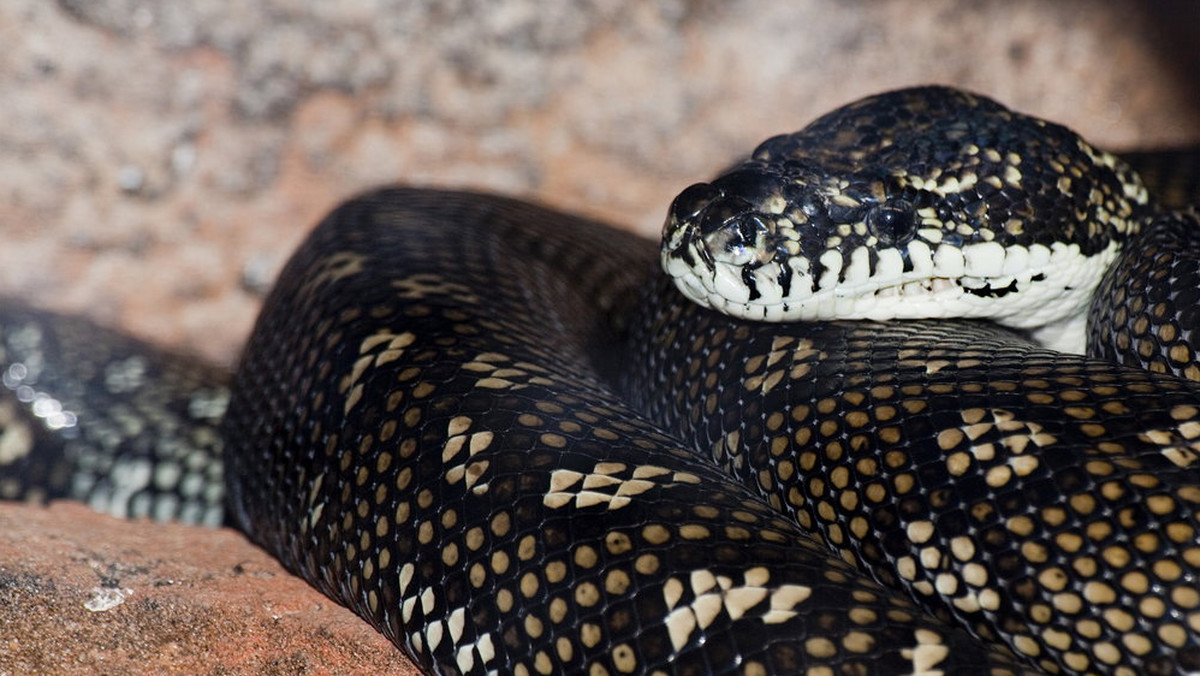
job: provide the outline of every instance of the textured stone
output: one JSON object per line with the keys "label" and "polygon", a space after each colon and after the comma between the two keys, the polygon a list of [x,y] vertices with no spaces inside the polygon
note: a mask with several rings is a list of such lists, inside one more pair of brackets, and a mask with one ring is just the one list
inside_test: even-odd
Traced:
{"label": "textured stone", "polygon": [[0,674],[284,674],[419,674],[388,641],[352,614],[282,569],[272,558],[233,531],[119,520],[95,514],[79,504],[55,503],[49,509],[0,503]]}

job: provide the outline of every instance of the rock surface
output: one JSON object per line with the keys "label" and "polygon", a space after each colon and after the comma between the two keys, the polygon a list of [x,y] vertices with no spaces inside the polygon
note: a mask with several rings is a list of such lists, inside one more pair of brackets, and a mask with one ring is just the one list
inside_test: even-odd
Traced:
{"label": "rock surface", "polygon": [[[384,182],[469,186],[524,196],[615,221],[653,236],[673,195],[773,134],[793,130],[832,107],[881,90],[931,81],[971,88],[1016,108],[1070,125],[1098,144],[1116,149],[1200,142],[1200,47],[1191,33],[1200,22],[1200,5],[1188,0],[1080,0],[1007,2],[788,0],[623,0],[544,4],[533,0],[300,0],[153,2],[138,0],[6,0],[0,4],[0,89],[0,291],[52,309],[73,311],[226,364],[232,363],[264,292],[291,250],[327,209],[354,193]],[[112,522],[64,505],[48,510],[0,506],[0,673],[383,673],[399,669],[392,647],[354,620],[299,620],[334,610],[329,602],[283,573],[233,533]],[[105,580],[134,591],[121,607],[90,613],[81,606]]]}
{"label": "rock surface", "polygon": [[141,522],[126,522],[96,514],[79,504],[57,503],[48,508],[0,504],[0,675],[15,676],[26,674],[271,674],[276,675],[417,674],[395,647],[351,613],[282,569],[272,558],[234,531]]}

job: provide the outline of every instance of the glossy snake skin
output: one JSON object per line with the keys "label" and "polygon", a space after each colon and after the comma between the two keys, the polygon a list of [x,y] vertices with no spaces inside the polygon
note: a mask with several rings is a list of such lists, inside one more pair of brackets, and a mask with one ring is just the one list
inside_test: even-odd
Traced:
{"label": "glossy snake skin", "polygon": [[[191,430],[189,420],[213,421],[226,406],[219,380],[163,357],[116,349],[117,359],[58,364],[80,332],[23,310],[8,311],[0,325],[9,394],[0,412],[0,496],[69,495],[102,504],[114,494],[136,498],[126,512],[209,518],[213,498],[226,502],[228,520],[318,588],[364,617],[431,674],[1022,674],[1049,673],[1171,674],[1200,671],[1200,470],[1200,394],[1195,383],[1168,373],[1189,328],[1160,331],[1122,299],[1125,342],[1147,353],[1145,369],[1053,352],[1007,329],[976,321],[755,323],[704,310],[681,296],[660,271],[655,244],[593,222],[510,199],[460,192],[389,188],[351,200],[328,216],[293,257],[266,303],[239,367],[219,437]],[[103,451],[136,468],[132,487],[103,488],[102,470],[73,483],[68,462],[95,447],[81,441],[94,415],[116,429],[138,415],[132,403],[92,414],[107,391],[138,391],[160,372],[172,373],[171,415],[152,415],[187,443],[135,443]],[[42,427],[56,409],[74,415],[63,461],[40,461]],[[224,454],[225,497],[201,488],[212,449]],[[1106,284],[1126,288],[1137,262]],[[184,500],[171,488],[180,476],[192,487]],[[1151,257],[1179,252],[1164,240]],[[1185,238],[1189,216],[1172,221]],[[53,473],[59,489],[38,488]]]}
{"label": "glossy snake skin", "polygon": [[653,247],[635,237],[513,201],[454,193],[384,191],[346,205],[329,217],[294,258],[265,309],[241,367],[227,422],[231,497],[236,523],[308,580],[361,613],[434,673],[803,673],[821,664],[882,673],[977,672],[981,665],[994,665],[996,673],[1018,673],[1018,660],[920,612],[907,599],[864,576],[695,450],[635,412],[601,376],[613,366],[610,320],[627,312],[636,285],[653,266]]}

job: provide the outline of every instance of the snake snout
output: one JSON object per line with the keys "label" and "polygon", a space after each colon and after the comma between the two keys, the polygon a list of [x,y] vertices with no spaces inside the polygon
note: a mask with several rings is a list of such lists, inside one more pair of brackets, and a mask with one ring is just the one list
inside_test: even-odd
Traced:
{"label": "snake snout", "polygon": [[723,263],[736,266],[765,262],[773,256],[774,217],[764,212],[751,201],[711,184],[701,183],[686,188],[672,204],[667,224],[668,234],[673,230],[680,246],[687,240],[693,241],[703,258],[712,263]]}
{"label": "snake snout", "polygon": [[724,194],[709,202],[697,216],[698,235],[713,260],[739,266],[748,264],[761,259],[766,253],[772,229],[769,219],[750,202],[740,196]]}

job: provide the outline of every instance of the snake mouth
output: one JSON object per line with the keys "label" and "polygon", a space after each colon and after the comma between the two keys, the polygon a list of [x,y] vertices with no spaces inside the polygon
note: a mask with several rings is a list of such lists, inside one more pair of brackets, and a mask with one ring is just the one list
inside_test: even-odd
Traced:
{"label": "snake mouth", "polygon": [[[764,288],[787,286],[788,267],[775,265],[739,266],[713,262],[707,283],[699,283],[696,275],[674,275],[677,286],[696,302],[746,318],[779,321],[794,319],[814,320],[923,318],[985,315],[964,306],[978,299],[1001,299],[1031,292],[1030,287],[1047,279],[1046,273],[1040,272],[994,278],[962,277],[928,277],[887,284],[874,281],[858,284],[845,283],[830,289],[819,289],[807,297],[792,300],[782,293],[772,293]],[[780,277],[765,285],[760,276]],[[731,288],[747,289],[734,298]],[[736,309],[739,304],[746,310]]]}
{"label": "snake mouth", "polygon": [[879,288],[874,293],[875,297],[881,299],[918,296],[960,291],[981,298],[1001,298],[1021,291],[1024,284],[1045,281],[1047,276],[1041,271],[1027,275],[985,279],[966,277],[953,278],[943,277],[927,278]]}
{"label": "snake mouth", "polygon": [[978,306],[981,301],[1022,299],[1047,278],[1042,269],[1053,256],[1046,245],[1006,246],[994,241],[961,243],[961,237],[947,238],[940,230],[918,227],[911,204],[903,199],[885,200],[871,206],[846,198],[830,198],[824,209],[800,207],[779,177],[748,169],[732,172],[716,182],[696,184],[685,189],[672,204],[664,229],[662,264],[685,295],[704,306],[745,318],[779,321],[799,320],[920,318],[989,315],[991,311]]}
{"label": "snake mouth", "polygon": [[883,287],[874,292],[875,298],[891,298],[904,297],[942,293],[955,290],[963,287],[961,281],[943,277],[911,281],[901,284]]}
{"label": "snake mouth", "polygon": [[1011,328],[1030,329],[1077,315],[1085,307],[1100,276],[1119,248],[1115,242],[1096,255],[1084,255],[1077,245],[1054,242],[1049,245],[1003,246],[993,242],[954,246],[945,243],[934,246],[917,238],[903,246],[881,249],[855,248],[847,254],[828,248],[820,256],[780,255],[739,265],[705,256],[705,243],[691,233],[663,250],[662,265],[684,295],[705,307],[745,319],[776,322],[857,319],[882,320],[952,318],[988,318]]}

